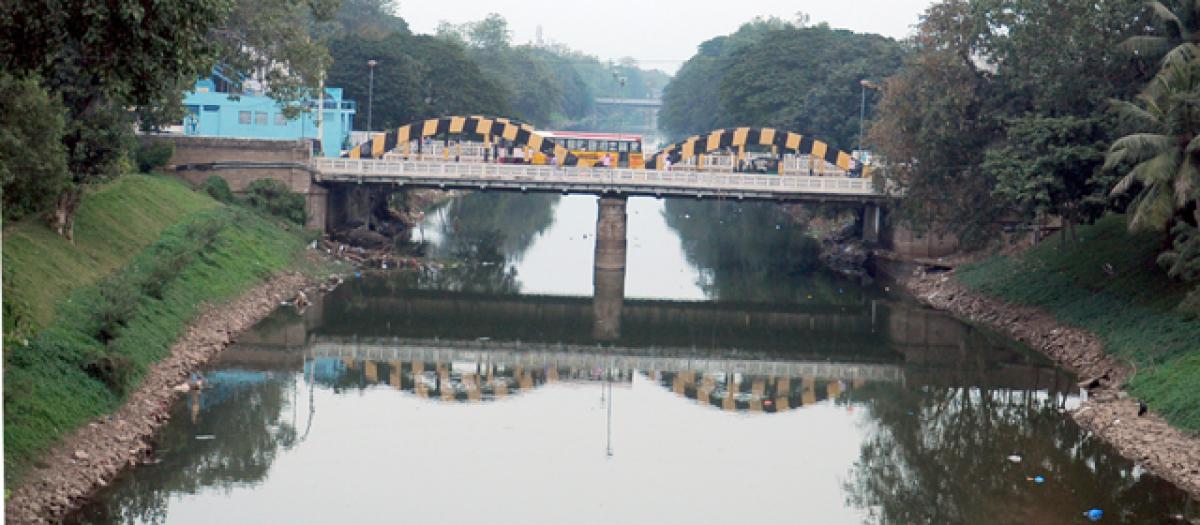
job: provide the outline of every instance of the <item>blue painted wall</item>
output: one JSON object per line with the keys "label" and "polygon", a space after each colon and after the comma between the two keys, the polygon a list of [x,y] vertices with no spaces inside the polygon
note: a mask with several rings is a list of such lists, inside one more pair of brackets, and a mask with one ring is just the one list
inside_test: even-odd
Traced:
{"label": "blue painted wall", "polygon": [[[289,119],[284,118],[282,107],[274,100],[263,95],[239,94],[237,100],[229,99],[229,93],[217,92],[212,79],[204,79],[197,82],[193,90],[185,95],[184,104],[188,114],[183,121],[183,132],[188,135],[267,139],[285,139],[318,138],[317,113],[317,101],[310,101],[308,109],[297,118]],[[342,88],[327,87],[324,102],[324,137],[322,143],[323,156],[338,157],[349,138],[354,114],[356,110],[355,102],[342,99]]]}

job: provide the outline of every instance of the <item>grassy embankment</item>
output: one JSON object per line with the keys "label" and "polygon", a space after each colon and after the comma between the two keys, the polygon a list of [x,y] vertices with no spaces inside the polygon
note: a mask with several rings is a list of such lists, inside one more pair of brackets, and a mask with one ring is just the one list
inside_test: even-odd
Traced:
{"label": "grassy embankment", "polygon": [[4,364],[4,455],[6,479],[15,482],[39,455],[76,427],[119,406],[127,392],[134,390],[151,364],[167,355],[170,346],[205,303],[221,303],[297,262],[306,241],[299,227],[281,228],[278,221],[240,207],[225,206],[173,179],[131,174],[85,196],[76,224],[76,246],[71,245],[34,219],[5,225],[3,242],[5,335]]}
{"label": "grassy embankment", "polygon": [[1086,329],[1101,339],[1107,352],[1135,365],[1136,372],[1127,385],[1129,391],[1177,427],[1194,434],[1200,433],[1200,340],[1200,321],[1175,309],[1190,288],[1183,283],[1169,279],[1154,260],[1163,247],[1162,235],[1150,233],[1130,234],[1123,216],[1109,216],[1094,225],[1080,229],[1081,242],[1061,248],[1055,238],[1018,257],[996,257],[979,264],[963,267],[957,273],[958,280],[969,288],[1015,303],[1041,307],[1066,323]]}

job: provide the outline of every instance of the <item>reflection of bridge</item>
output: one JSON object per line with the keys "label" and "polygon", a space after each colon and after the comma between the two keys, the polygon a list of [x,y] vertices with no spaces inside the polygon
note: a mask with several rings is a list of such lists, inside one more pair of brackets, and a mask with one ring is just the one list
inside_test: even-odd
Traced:
{"label": "reflection of bridge", "polygon": [[897,382],[904,380],[901,367],[890,365],[772,360],[746,360],[719,358],[689,357],[690,349],[642,349],[532,343],[508,343],[484,341],[418,340],[374,340],[370,342],[337,342],[318,340],[312,344],[310,352],[314,358],[333,358],[368,361],[501,363],[510,366],[585,369],[610,369],[709,374],[741,374],[848,381],[857,380]]}

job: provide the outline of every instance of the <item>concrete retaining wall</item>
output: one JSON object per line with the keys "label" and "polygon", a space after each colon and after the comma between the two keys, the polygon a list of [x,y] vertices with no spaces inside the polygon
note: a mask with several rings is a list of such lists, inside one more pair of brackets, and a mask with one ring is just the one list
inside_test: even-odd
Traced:
{"label": "concrete retaining wall", "polygon": [[200,186],[208,178],[214,175],[224,178],[234,193],[244,193],[252,182],[264,179],[281,181],[293,192],[305,195],[307,218],[306,227],[325,231],[327,221],[327,189],[314,183],[309,166],[312,156],[310,142],[305,140],[274,140],[172,135],[146,135],[141,137],[142,142],[168,142],[173,144],[174,152],[166,167],[167,171],[183,179],[193,186]]}

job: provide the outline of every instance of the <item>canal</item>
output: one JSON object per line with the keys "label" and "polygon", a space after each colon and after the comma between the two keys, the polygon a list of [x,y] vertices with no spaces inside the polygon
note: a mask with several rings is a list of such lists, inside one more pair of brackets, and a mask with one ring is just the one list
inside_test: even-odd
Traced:
{"label": "canal", "polygon": [[627,269],[622,279],[593,271],[596,197],[481,193],[461,197],[429,215],[417,233],[431,262],[419,271],[363,274],[301,312],[285,306],[247,333],[206,368],[209,389],[180,396],[146,463],[125,473],[67,521],[74,523],[703,523],[759,521],[798,523],[1083,523],[1088,509],[1103,509],[1103,523],[1184,523],[1200,519],[1200,505],[1118,455],[1064,414],[1080,401],[1074,379],[1045,359],[997,335],[920,307],[883,286],[844,279],[821,268],[817,246],[773,204],[631,198],[628,203]]}

